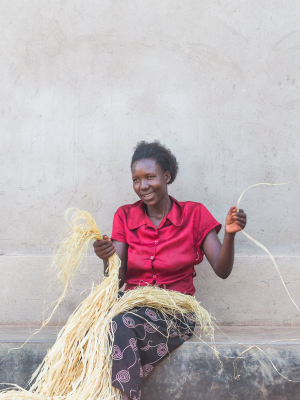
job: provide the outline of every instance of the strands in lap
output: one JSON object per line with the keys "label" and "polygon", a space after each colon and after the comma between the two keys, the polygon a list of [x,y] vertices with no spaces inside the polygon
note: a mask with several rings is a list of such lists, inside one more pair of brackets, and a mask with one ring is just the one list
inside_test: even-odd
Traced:
{"label": "strands in lap", "polygon": [[[126,292],[122,297],[118,297],[120,260],[116,252],[109,260],[108,269],[109,273],[99,285],[95,286],[89,295],[77,308],[69,318],[66,324],[59,333],[56,342],[48,352],[43,362],[33,375],[29,383],[31,389],[25,390],[15,385],[16,390],[5,390],[0,393],[0,400],[45,400],[51,398],[51,400],[122,400],[121,391],[112,386],[112,368],[114,333],[112,326],[112,319],[117,315],[128,312],[137,307],[149,307],[159,310],[166,319],[179,315],[186,316],[190,319],[200,324],[201,331],[213,341],[214,329],[209,313],[192,296],[151,286],[147,286]],[[48,322],[53,314],[65,297],[69,284],[77,271],[91,241],[103,238],[93,218],[89,213],[78,210],[74,211],[69,224],[69,228],[62,240],[56,248],[53,266],[64,286],[63,293],[56,303],[53,311],[43,326]]]}

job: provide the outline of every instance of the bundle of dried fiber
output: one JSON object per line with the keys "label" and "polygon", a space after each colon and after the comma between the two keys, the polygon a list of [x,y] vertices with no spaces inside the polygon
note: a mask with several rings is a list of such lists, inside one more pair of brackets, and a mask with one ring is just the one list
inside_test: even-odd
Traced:
{"label": "bundle of dried fiber", "polygon": [[[203,333],[213,338],[213,325],[209,314],[194,297],[177,292],[161,289],[157,287],[145,286],[126,292],[123,297],[118,297],[118,288],[119,284],[118,273],[120,265],[120,259],[115,253],[109,260],[109,274],[76,309],[58,335],[56,342],[48,352],[42,364],[31,378],[29,390],[24,390],[18,387],[14,390],[7,390],[0,393],[0,400],[30,399],[34,400],[51,399],[94,400],[122,399],[121,392],[111,385],[113,339],[112,318],[122,313],[140,307],[152,307],[162,312],[168,318],[181,315],[200,323]],[[88,244],[93,240],[103,238],[92,216],[88,213],[77,210],[72,217],[69,232],[59,247],[54,260],[60,278],[67,286],[73,276],[87,250]]]}

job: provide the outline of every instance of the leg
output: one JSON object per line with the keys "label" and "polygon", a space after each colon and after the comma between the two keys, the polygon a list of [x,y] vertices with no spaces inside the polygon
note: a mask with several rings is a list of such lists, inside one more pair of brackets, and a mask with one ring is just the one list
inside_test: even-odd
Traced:
{"label": "leg", "polygon": [[114,334],[113,356],[112,377],[112,385],[117,388],[122,392],[122,396],[124,400],[130,400],[128,399],[139,400],[140,398],[140,388],[141,378],[140,374],[141,368],[139,352],[137,346],[137,341],[135,325],[136,325],[133,319],[125,314],[121,314],[113,318],[112,327]]}
{"label": "leg", "polygon": [[127,393],[123,392],[122,393],[123,400],[130,400],[130,398]]}
{"label": "leg", "polygon": [[[140,388],[141,378],[145,378],[161,360],[178,347],[191,336],[194,328],[194,323],[186,318],[172,317],[166,321],[164,316],[157,310],[149,308],[139,308],[117,316],[113,318],[112,327],[114,334],[112,381],[112,385],[121,391],[123,400],[140,400],[141,394]],[[168,340],[164,339],[168,336]]]}

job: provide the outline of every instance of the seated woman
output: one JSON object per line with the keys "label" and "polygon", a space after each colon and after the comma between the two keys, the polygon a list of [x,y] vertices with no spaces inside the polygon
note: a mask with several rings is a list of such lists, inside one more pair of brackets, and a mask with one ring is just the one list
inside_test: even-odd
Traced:
{"label": "seated woman", "polygon": [[[94,245],[95,254],[104,261],[105,270],[108,258],[117,252],[121,260],[121,266],[119,274],[120,288],[125,284],[125,291],[141,285],[155,285],[170,290],[174,290],[193,296],[195,292],[193,281],[195,274],[194,266],[200,263],[205,255],[216,274],[225,280],[231,273],[234,261],[234,240],[236,232],[244,229],[246,222],[246,215],[243,210],[237,211],[235,206],[231,207],[226,218],[224,239],[222,245],[217,235],[221,226],[203,204],[190,201],[181,202],[168,195],[168,185],[175,180],[178,170],[178,164],[174,155],[164,146],[157,142],[150,143],[141,142],[136,146],[131,163],[133,188],[140,200],[133,204],[121,206],[115,214],[111,239],[96,241]],[[113,359],[113,385],[122,391],[123,399],[140,400],[141,378],[146,377],[161,360],[192,336],[195,324],[187,318],[180,317],[167,320],[156,310],[149,308],[137,308],[128,313],[117,316],[113,321],[114,338]]]}

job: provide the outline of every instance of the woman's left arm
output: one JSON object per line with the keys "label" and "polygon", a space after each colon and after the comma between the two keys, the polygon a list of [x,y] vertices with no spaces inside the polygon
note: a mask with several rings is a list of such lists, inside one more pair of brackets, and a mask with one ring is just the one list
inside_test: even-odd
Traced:
{"label": "woman's left arm", "polygon": [[222,245],[218,237],[215,229],[214,229],[208,233],[203,242],[202,249],[207,259],[217,275],[225,280],[229,276],[232,270],[234,262],[234,242],[235,234],[245,228],[247,219],[246,215],[243,210],[239,210],[239,213],[234,205],[230,210],[226,218],[224,239]]}

